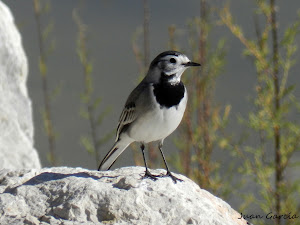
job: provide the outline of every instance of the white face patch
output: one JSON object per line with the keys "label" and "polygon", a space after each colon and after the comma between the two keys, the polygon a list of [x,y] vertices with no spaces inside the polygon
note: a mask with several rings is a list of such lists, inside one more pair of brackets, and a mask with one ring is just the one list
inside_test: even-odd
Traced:
{"label": "white face patch", "polygon": [[173,85],[178,84],[180,82],[181,76],[182,75],[178,76],[177,77],[178,72],[172,79],[169,79],[169,83]]}
{"label": "white face patch", "polygon": [[189,67],[189,63],[191,62],[188,57],[181,53],[174,51],[166,51],[157,56],[151,63],[149,70],[144,80],[147,82],[155,83],[160,82],[161,78],[164,77],[172,84],[177,84],[180,82],[183,72]]}
{"label": "white face patch", "polygon": [[171,75],[176,75],[171,79],[169,81],[171,84],[173,83],[175,84],[179,82],[180,82],[181,76],[183,73],[187,68],[185,65],[187,63],[191,61],[184,55],[177,55],[179,56],[172,55],[168,55],[170,56],[166,56],[162,61],[162,69],[164,73],[165,74],[170,76]]}

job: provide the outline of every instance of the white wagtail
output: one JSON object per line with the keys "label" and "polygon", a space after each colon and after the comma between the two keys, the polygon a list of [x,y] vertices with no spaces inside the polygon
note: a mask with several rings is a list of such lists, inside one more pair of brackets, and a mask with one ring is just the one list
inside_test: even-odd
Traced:
{"label": "white wagtail", "polygon": [[181,180],[172,175],[167,165],[162,149],[164,139],[172,133],[177,128],[181,121],[186,107],[188,97],[186,89],[184,85],[181,81],[181,76],[188,67],[195,66],[200,66],[200,64],[190,61],[187,56],[179,52],[173,51],[167,51],[158,55],[151,63],[147,74],[137,87],[132,91],[127,100],[120,117],[116,135],[116,140],[114,145],[104,158],[99,166],[98,170],[107,170],[111,167],[118,157],[131,143],[136,141],[141,143],[141,148],[146,170],[144,176],[156,180],[158,176],[151,174],[148,169],[144,153],[145,143],[159,141],[158,147],[163,158],[167,172],[166,176],[170,176],[176,184],[176,180]]}

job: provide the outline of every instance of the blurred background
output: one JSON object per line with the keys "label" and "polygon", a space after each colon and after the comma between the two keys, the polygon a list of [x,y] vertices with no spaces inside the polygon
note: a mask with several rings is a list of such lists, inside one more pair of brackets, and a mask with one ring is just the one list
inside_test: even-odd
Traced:
{"label": "blurred background", "polygon": [[[300,83],[299,78],[299,34],[299,0],[269,1],[232,0],[228,3],[221,1],[192,0],[188,1],[167,0],[163,1],[95,1],[53,0],[17,1],[3,0],[10,8],[21,33],[29,64],[28,90],[32,100],[35,126],[35,146],[39,153],[43,166],[69,166],[96,169],[98,164],[113,144],[115,131],[121,111],[130,92],[145,74],[152,59],[161,52],[172,49],[181,51],[194,61],[202,64],[200,71],[192,70],[183,74],[189,93],[189,106],[181,126],[165,142],[164,151],[173,170],[187,175],[201,186],[226,199],[236,209],[243,210],[249,214],[266,212],[287,213],[299,213],[299,160],[300,125],[299,114]],[[144,165],[138,147],[134,145],[119,158],[114,167],[137,165]],[[153,144],[148,155],[152,168],[162,168],[162,162]],[[269,224],[295,224],[293,220],[273,220]],[[266,224],[265,220],[256,223]]]}

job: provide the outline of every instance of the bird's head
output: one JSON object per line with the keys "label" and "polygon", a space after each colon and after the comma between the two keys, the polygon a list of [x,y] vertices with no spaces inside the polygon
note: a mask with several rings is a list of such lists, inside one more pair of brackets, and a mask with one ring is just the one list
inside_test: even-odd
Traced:
{"label": "bird's head", "polygon": [[191,62],[187,56],[179,52],[175,51],[167,51],[160,54],[151,62],[148,74],[147,76],[152,80],[156,80],[158,81],[162,76],[167,79],[172,83],[175,83],[180,82],[180,79],[183,72],[188,68],[194,66],[200,66],[200,64],[193,62]]}

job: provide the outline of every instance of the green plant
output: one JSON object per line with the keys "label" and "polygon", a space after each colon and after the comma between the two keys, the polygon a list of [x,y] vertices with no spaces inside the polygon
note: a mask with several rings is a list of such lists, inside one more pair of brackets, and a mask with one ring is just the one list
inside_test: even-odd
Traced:
{"label": "green plant", "polygon": [[90,134],[82,136],[80,140],[86,151],[95,157],[96,165],[98,168],[100,161],[100,150],[101,146],[109,140],[112,136],[114,132],[108,132],[99,138],[99,128],[106,117],[107,117],[111,110],[108,106],[98,114],[99,107],[102,101],[102,97],[94,97],[95,93],[94,92],[92,75],[93,71],[93,66],[91,61],[89,57],[87,46],[87,27],[81,20],[78,14],[77,10],[73,10],[73,18],[78,28],[77,49],[77,53],[83,70],[82,73],[84,81],[84,90],[81,94],[81,101],[84,106],[80,109],[80,113],[81,117],[87,120],[90,130]]}
{"label": "green plant", "polygon": [[[253,61],[257,74],[256,95],[253,101],[255,108],[242,122],[252,130],[252,132],[258,136],[258,145],[236,146],[232,146],[235,153],[242,159],[244,163],[239,169],[240,172],[253,180],[257,185],[259,189],[260,199],[256,199],[252,194],[248,195],[249,204],[253,203],[257,205],[266,213],[273,212],[277,215],[299,212],[300,208],[299,201],[299,197],[300,187],[299,180],[292,180],[285,175],[288,168],[299,168],[299,162],[293,163],[291,160],[294,154],[300,150],[300,125],[299,121],[292,118],[291,113],[297,111],[298,114],[300,109],[294,106],[300,105],[296,100],[293,94],[294,86],[287,84],[290,69],[295,62],[294,56],[297,49],[295,42],[295,37],[299,33],[300,23],[300,19],[292,23],[290,27],[286,28],[283,33],[283,38],[279,41],[278,32],[279,32],[275,0],[258,0],[256,3],[257,8],[255,12],[256,16],[261,22],[256,24],[256,40],[246,37],[241,28],[233,21],[233,17],[227,4],[220,12],[220,17],[223,22],[245,47],[244,54],[250,57]],[[274,220],[276,225],[283,224],[283,220],[278,217]],[[258,220],[254,224],[266,224],[266,221]],[[293,220],[285,220],[285,224],[294,224]],[[258,25],[264,24],[263,29]]]}
{"label": "green plant", "polygon": [[[179,134],[174,141],[180,152],[173,155],[172,162],[179,172],[183,173],[195,181],[203,188],[210,190],[215,194],[220,195],[224,198],[228,196],[230,188],[230,177],[229,172],[226,181],[221,179],[224,169],[221,169],[221,162],[213,159],[212,155],[218,152],[225,154],[221,151],[227,146],[227,138],[223,135],[229,116],[231,107],[228,105],[223,108],[214,103],[214,96],[216,79],[222,73],[225,60],[225,40],[221,38],[218,42],[216,48],[211,47],[209,41],[211,30],[216,26],[216,22],[212,15],[212,8],[206,0],[200,0],[200,17],[193,18],[188,21],[188,32],[187,36],[191,50],[191,56],[194,61],[202,63],[200,70],[192,70],[186,74],[182,78],[186,84],[189,96],[189,100],[184,117],[179,129]],[[178,48],[175,42],[176,36],[176,25],[169,26],[169,45],[173,48]],[[233,167],[227,167],[230,172]]]}
{"label": "green plant", "polygon": [[42,80],[42,88],[44,103],[42,114],[44,124],[44,128],[46,133],[49,148],[49,152],[47,156],[48,160],[52,166],[57,165],[57,157],[55,152],[57,135],[54,128],[53,122],[53,118],[51,110],[51,100],[56,96],[60,89],[60,86],[56,87],[52,94],[49,90],[49,86],[47,77],[48,75],[47,59],[50,54],[54,48],[54,42],[53,40],[49,42],[49,37],[53,30],[54,24],[51,22],[47,25],[44,28],[41,21],[41,16],[48,13],[50,9],[50,5],[49,2],[41,3],[44,1],[38,0],[33,0],[34,12],[37,30],[38,39],[39,55],[39,68]]}

